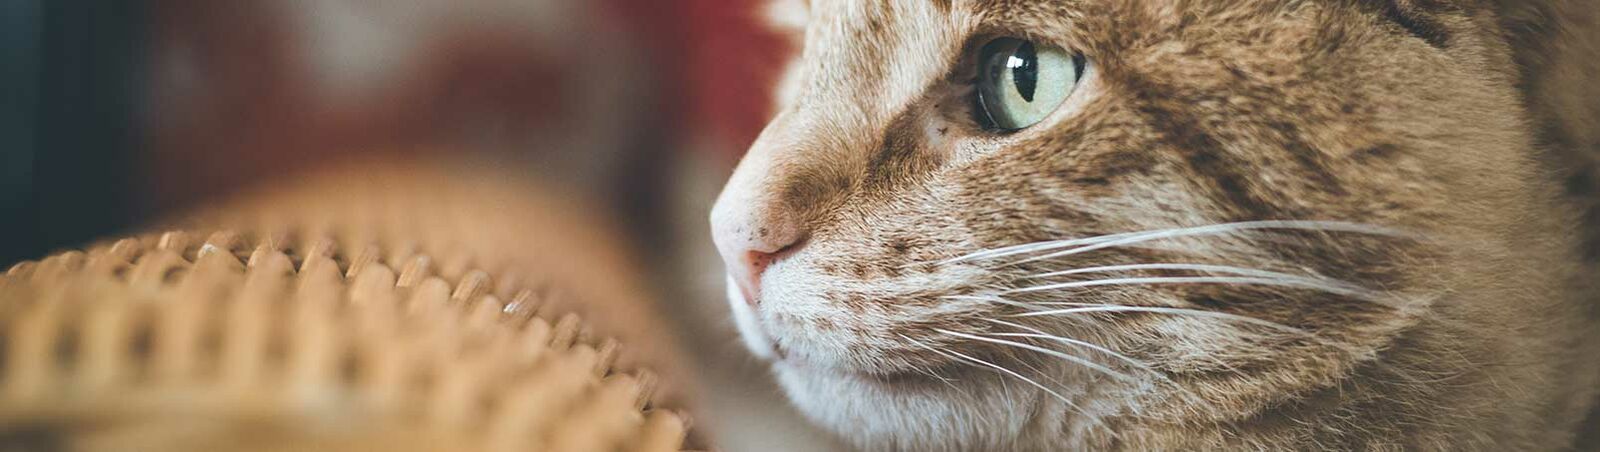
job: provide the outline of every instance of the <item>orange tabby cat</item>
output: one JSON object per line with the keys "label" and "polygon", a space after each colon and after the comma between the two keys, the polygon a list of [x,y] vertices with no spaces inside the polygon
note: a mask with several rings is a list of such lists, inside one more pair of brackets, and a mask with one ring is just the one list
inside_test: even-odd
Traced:
{"label": "orange tabby cat", "polygon": [[1595,0],[1040,0],[809,1],[780,8],[802,17],[804,50],[782,89],[782,108],[731,179],[711,215],[716,242],[730,270],[730,298],[744,339],[773,369],[789,396],[811,419],[867,450],[1410,450],[1552,450],[1572,447],[1593,404],[1600,375],[1600,302],[1594,294],[1600,215],[1595,213],[1600,97],[1589,79],[1600,69]]}

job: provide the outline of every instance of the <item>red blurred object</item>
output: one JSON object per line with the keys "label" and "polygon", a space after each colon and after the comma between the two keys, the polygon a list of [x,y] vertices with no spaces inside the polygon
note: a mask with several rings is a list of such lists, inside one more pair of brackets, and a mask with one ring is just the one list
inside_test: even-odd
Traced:
{"label": "red blurred object", "polygon": [[152,88],[148,135],[156,152],[148,181],[154,205],[190,201],[191,193],[221,190],[237,181],[290,170],[328,159],[375,152],[397,152],[446,145],[452,138],[451,118],[491,116],[516,123],[545,123],[563,108],[566,78],[556,70],[560,56],[504,29],[453,28],[419,38],[404,56],[417,59],[395,65],[404,68],[352,98],[329,96],[311,55],[318,40],[294,12],[291,2],[214,2],[199,0],[155,1],[152,43]]}
{"label": "red blurred object", "polygon": [[144,197],[155,207],[194,202],[195,193],[221,193],[239,183],[355,155],[414,153],[416,149],[470,149],[520,161],[524,154],[566,152],[555,160],[627,160],[624,136],[651,127],[645,134],[720,152],[730,162],[754,139],[769,115],[768,93],[787,51],[784,39],[766,30],[760,15],[764,0],[606,0],[597,3],[578,0],[427,0],[399,3],[365,0],[270,0],[255,2],[213,2],[201,0],[156,0],[152,16],[150,104],[146,120],[151,149]]}
{"label": "red blurred object", "polygon": [[789,53],[795,51],[785,39],[768,28],[761,9],[771,0],[685,0],[670,2],[651,0],[609,0],[616,15],[645,33],[656,54],[664,56],[660,60],[671,65],[683,98],[679,99],[688,111],[683,120],[690,129],[710,135],[717,147],[737,157],[755,139],[771,115],[770,91],[781,72]]}

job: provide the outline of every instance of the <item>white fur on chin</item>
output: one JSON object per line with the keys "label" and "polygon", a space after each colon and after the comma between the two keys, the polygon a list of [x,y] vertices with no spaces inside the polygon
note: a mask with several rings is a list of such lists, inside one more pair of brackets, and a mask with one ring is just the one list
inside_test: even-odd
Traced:
{"label": "white fur on chin", "polygon": [[748,349],[757,357],[767,361],[772,361],[776,359],[774,346],[766,334],[762,332],[757,315],[746,301],[733,278],[730,274],[726,281],[727,296],[731,307],[732,316],[742,339]]}

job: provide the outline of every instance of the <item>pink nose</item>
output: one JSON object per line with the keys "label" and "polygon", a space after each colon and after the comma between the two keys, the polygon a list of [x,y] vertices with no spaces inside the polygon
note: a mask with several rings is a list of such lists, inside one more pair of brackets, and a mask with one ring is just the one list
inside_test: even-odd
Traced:
{"label": "pink nose", "polygon": [[797,223],[788,219],[786,215],[776,214],[768,209],[734,206],[720,203],[712,212],[712,224],[713,238],[728,270],[743,294],[746,302],[753,306],[759,305],[761,296],[761,283],[763,275],[772,264],[793,252],[804,237],[804,233]]}

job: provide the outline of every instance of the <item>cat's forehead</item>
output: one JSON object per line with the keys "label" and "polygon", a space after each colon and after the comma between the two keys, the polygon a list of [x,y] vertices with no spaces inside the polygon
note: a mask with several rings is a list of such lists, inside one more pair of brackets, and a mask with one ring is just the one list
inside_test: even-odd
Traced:
{"label": "cat's forehead", "polygon": [[[803,26],[805,51],[794,67],[803,77],[803,101],[822,108],[849,108],[850,113],[868,113],[913,101],[927,87],[944,77],[950,77],[981,38],[1007,36],[1047,41],[1052,44],[1101,57],[1126,58],[1149,46],[1129,44],[1180,40],[1184,30],[1204,29],[1211,39],[1244,34],[1241,29],[1272,27],[1276,16],[1303,2],[1290,0],[988,0],[782,0],[773,7],[777,23]],[[818,105],[824,100],[855,103],[850,105]]]}
{"label": "cat's forehead", "polygon": [[[1318,3],[1300,0],[900,0],[776,0],[768,7],[772,22],[782,28],[806,30],[807,45],[826,44],[835,48],[853,48],[862,57],[871,56],[870,48],[899,45],[942,34],[1003,33],[1044,36],[1082,38],[1094,35],[1136,33],[1152,27],[1167,28],[1183,25],[1228,26],[1252,20],[1265,20],[1283,12]],[[1322,6],[1362,3],[1330,0]]]}
{"label": "cat's forehead", "polygon": [[[1091,10],[1101,4],[1115,4],[1126,5],[1140,2],[1129,0],[903,0],[883,1],[842,0],[780,0],[771,7],[775,14],[788,16],[777,22],[796,26],[815,25],[837,31],[849,31],[858,37],[884,36],[907,32],[927,31],[925,27],[956,27],[991,19],[1006,22],[1054,22],[1079,17],[1082,10]],[[892,25],[906,25],[922,28],[898,27]]]}
{"label": "cat's forehead", "polygon": [[[1130,0],[904,0],[780,0],[769,9],[775,25],[804,31],[804,64],[810,67],[812,85],[838,93],[840,87],[855,91],[894,93],[899,89],[910,91],[948,70],[954,58],[964,53],[973,36],[988,34],[1047,35],[1063,39],[1073,33],[1074,24],[1092,10],[1111,4],[1125,4]],[[885,79],[892,80],[894,86],[885,87],[874,84]]]}
{"label": "cat's forehead", "polygon": [[[814,107],[832,110],[847,109],[852,113],[876,116],[914,99],[922,93],[927,85],[945,75],[952,57],[961,53],[963,44],[978,22],[977,15],[947,0],[853,1],[849,0],[812,0],[806,12],[804,51],[797,68],[804,74],[803,98]],[[840,105],[820,105],[816,103],[836,103]]]}

